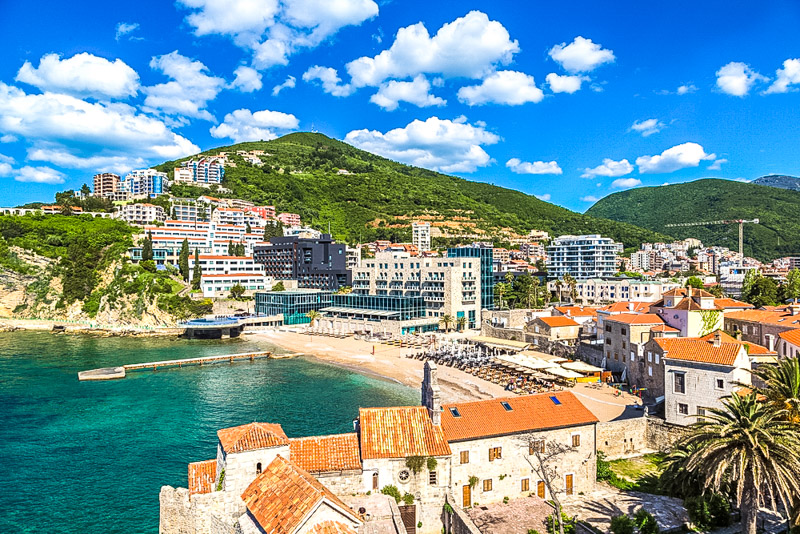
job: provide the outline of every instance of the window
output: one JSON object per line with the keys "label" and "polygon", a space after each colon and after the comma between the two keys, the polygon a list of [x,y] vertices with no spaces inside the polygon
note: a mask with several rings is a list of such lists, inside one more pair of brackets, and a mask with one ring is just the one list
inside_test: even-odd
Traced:
{"label": "window", "polygon": [[704,417],[706,413],[706,408],[698,407],[697,410],[697,415],[698,415],[697,420],[698,422],[702,422],[706,419]]}
{"label": "window", "polygon": [[372,476],[372,488],[375,492],[376,491],[378,490],[379,482],[378,474],[376,471]]}
{"label": "window", "polygon": [[541,439],[537,439],[529,442],[529,454],[532,455],[536,453],[545,453],[545,440]]}
{"label": "window", "polygon": [[503,401],[501,404],[506,411],[512,411],[512,408],[508,402]]}
{"label": "window", "polygon": [[650,366],[648,366],[648,376],[652,377],[652,367]]}
{"label": "window", "polygon": [[678,403],[678,413],[682,415],[688,415],[688,405],[683,403]]}
{"label": "window", "polygon": [[686,392],[685,373],[674,373],[674,393],[685,394]]}
{"label": "window", "polygon": [[716,389],[724,389],[724,379],[720,378],[715,379]]}
{"label": "window", "polygon": [[605,340],[605,344],[610,345],[611,343],[611,342],[610,338],[606,338]]}
{"label": "window", "polygon": [[429,484],[434,486],[437,485],[437,472],[435,471],[430,471],[429,474]]}
{"label": "window", "polygon": [[489,461],[493,461],[496,459],[501,459],[502,457],[502,448],[500,447],[494,447],[489,449]]}
{"label": "window", "polygon": [[526,492],[530,491],[530,481],[528,478],[524,478],[522,479],[521,480],[521,492]]}
{"label": "window", "polygon": [[465,464],[469,463],[469,451],[461,451],[460,454],[460,462],[461,464]]}
{"label": "window", "polygon": [[483,490],[484,492],[488,492],[492,490],[492,479],[485,479],[487,480],[483,480]]}
{"label": "window", "polygon": [[660,358],[660,356],[657,352],[655,355],[655,363],[658,364],[659,364]]}
{"label": "window", "polygon": [[262,465],[260,462],[256,464],[256,474],[260,474],[262,471]]}
{"label": "window", "polygon": [[580,434],[573,434],[572,437],[572,447],[575,448],[579,447],[581,442],[581,438]]}
{"label": "window", "polygon": [[648,362],[652,362],[652,352],[648,351]]}
{"label": "window", "polygon": [[460,413],[456,407],[450,407],[449,409],[453,417],[461,417]]}
{"label": "window", "polygon": [[605,331],[607,332],[611,332],[612,330],[610,325],[606,325],[605,327]]}

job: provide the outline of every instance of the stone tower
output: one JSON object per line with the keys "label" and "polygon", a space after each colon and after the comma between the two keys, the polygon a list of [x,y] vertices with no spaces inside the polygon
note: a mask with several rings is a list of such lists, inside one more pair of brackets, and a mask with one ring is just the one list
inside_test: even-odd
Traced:
{"label": "stone tower", "polygon": [[429,415],[434,425],[440,425],[441,421],[441,413],[442,409],[441,405],[440,390],[437,377],[437,365],[431,361],[426,361],[424,365],[424,374],[422,383],[421,394],[422,405],[426,407]]}

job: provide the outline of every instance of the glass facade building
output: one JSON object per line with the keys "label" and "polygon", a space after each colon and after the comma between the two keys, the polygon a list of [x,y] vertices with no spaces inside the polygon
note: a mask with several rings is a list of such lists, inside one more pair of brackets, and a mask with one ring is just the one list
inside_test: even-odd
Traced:
{"label": "glass facade building", "polygon": [[382,319],[395,320],[410,320],[426,317],[426,309],[424,296],[379,295],[357,294],[333,294],[331,307],[323,310],[338,316],[358,316],[378,320]]}
{"label": "glass facade building", "polygon": [[[457,247],[447,249],[447,257],[456,258],[479,258],[480,262],[481,309],[485,309],[490,310],[494,309],[494,301],[493,260],[493,248],[488,246],[470,246],[468,247]],[[470,320],[471,325],[474,322]]]}
{"label": "glass facade building", "polygon": [[331,305],[332,292],[326,291],[302,290],[287,290],[285,291],[271,291],[255,293],[255,310],[257,314],[269,316],[283,314],[284,319],[283,324],[288,325],[305,324],[310,322],[307,313],[313,310],[318,311]]}

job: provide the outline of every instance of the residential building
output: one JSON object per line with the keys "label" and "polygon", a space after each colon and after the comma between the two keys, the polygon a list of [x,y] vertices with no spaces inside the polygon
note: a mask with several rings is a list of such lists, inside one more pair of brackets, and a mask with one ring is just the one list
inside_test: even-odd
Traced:
{"label": "residential building", "polygon": [[573,344],[577,341],[580,331],[580,325],[570,317],[564,316],[552,316],[548,317],[539,317],[535,318],[525,326],[525,331],[530,334],[534,334],[533,341],[535,346],[545,345],[545,342],[557,342],[569,344]]}
{"label": "residential building", "polygon": [[654,337],[661,336],[677,337],[680,333],[677,329],[670,326],[658,315],[647,313],[641,314],[623,313],[606,317],[603,324],[603,349],[605,362],[604,367],[612,371],[625,374],[625,379],[632,384],[642,384],[653,378],[650,369],[647,375],[643,375],[641,365],[637,366],[635,362],[641,362],[645,344]]}
{"label": "residential building", "polygon": [[262,218],[266,220],[273,219],[276,217],[275,206],[252,206],[245,208],[245,210],[256,214]]}
{"label": "residential building", "polygon": [[214,223],[224,225],[245,226],[245,212],[241,209],[222,207],[218,207],[211,213],[211,221]]}
{"label": "residential building", "polygon": [[301,226],[301,219],[299,214],[293,213],[280,213],[276,218],[285,226]]}
{"label": "residential building", "polygon": [[127,204],[123,206],[116,212],[115,216],[120,219],[128,223],[142,226],[165,221],[166,217],[165,211],[162,207],[147,203],[135,203],[133,204]]}
{"label": "residential building", "polygon": [[431,224],[428,222],[412,222],[412,244],[420,251],[429,251],[431,248]]}
{"label": "residential building", "polygon": [[778,334],[779,339],[777,353],[783,358],[800,358],[800,329],[794,329],[782,332]]}
{"label": "residential building", "polygon": [[221,298],[229,296],[232,288],[235,286],[240,286],[245,290],[245,294],[251,295],[257,291],[263,291],[268,289],[272,286],[273,280],[260,273],[243,273],[215,274],[203,274],[201,278],[201,290],[204,297],[211,298]]}
{"label": "residential building", "polygon": [[360,244],[355,247],[346,246],[346,261],[347,269],[351,270],[351,271],[361,266],[362,247]]}
{"label": "residential building", "polygon": [[120,176],[113,173],[100,173],[93,176],[94,187],[93,194],[98,197],[108,198],[113,197],[113,194],[118,191],[120,184]]}
{"label": "residential building", "polygon": [[139,170],[134,170],[127,174],[121,184],[121,189],[129,194],[134,198],[155,197],[166,192],[169,185],[167,174],[153,169],[143,169]]}
{"label": "residential building", "polygon": [[295,237],[305,239],[320,239],[323,234],[319,231],[313,228],[298,226],[289,227],[284,225],[283,229],[283,233],[284,237]]}
{"label": "residential building", "polygon": [[723,328],[724,309],[716,304],[716,299],[714,295],[704,290],[689,287],[672,289],[663,294],[663,299],[651,306],[651,312],[659,315],[669,326],[679,329],[681,337],[693,337],[705,335],[710,332]]}
{"label": "residential building", "polygon": [[493,262],[493,249],[491,243],[485,244],[477,243],[470,246],[466,246],[451,248],[447,249],[447,258],[474,258],[479,260],[480,292],[480,309],[492,310],[495,306],[494,297]]}
{"label": "residential building", "polygon": [[[612,302],[644,301],[649,302],[655,302],[661,299],[664,292],[680,287],[681,283],[666,281],[644,280],[626,277],[606,277],[581,280],[577,280],[575,285],[576,301],[585,304],[604,304]],[[559,287],[555,280],[551,280],[548,284],[548,289],[557,293],[566,294],[571,290],[563,284]]]}
{"label": "residential building", "polygon": [[[198,259],[203,276],[214,274],[253,274],[264,275],[264,270],[263,265],[254,262],[253,258],[246,256],[206,255],[201,254]],[[189,259],[189,279],[193,277],[195,266],[195,258],[192,254]]]}
{"label": "residential building", "polygon": [[759,309],[744,310],[725,313],[724,326],[726,331],[732,334],[739,333],[744,341],[760,344],[772,349],[777,345],[778,337],[781,333],[800,328],[800,303],[795,302],[788,305],[765,310]]}
{"label": "residential building", "polygon": [[297,280],[298,287],[328,290],[336,290],[340,287],[352,285],[351,273],[346,266],[345,244],[336,244],[328,233],[317,239],[308,239],[293,237],[276,237],[271,239],[269,243],[254,246],[254,260],[264,265],[266,275],[278,280]]}
{"label": "residential building", "polygon": [[563,278],[566,274],[578,280],[613,276],[617,271],[617,255],[623,251],[623,245],[612,240],[598,235],[565,235],[554,239],[547,248],[547,267],[549,278]]}
{"label": "residential building", "polygon": [[200,185],[220,184],[223,180],[225,171],[224,166],[224,159],[217,156],[209,156],[195,160],[193,159],[182,163],[181,167],[176,167],[174,171],[174,181],[179,182],[190,183]]}
{"label": "residential building", "polygon": [[255,293],[255,309],[258,314],[270,316],[283,315],[283,325],[307,324],[311,321],[307,314],[312,310],[319,311],[331,305],[332,295],[331,291],[326,291],[311,289],[287,289],[283,291],[267,291]]}
{"label": "residential building", "polygon": [[192,199],[175,198],[172,202],[172,219],[182,221],[191,221],[208,222],[211,210],[208,205],[202,202]]}

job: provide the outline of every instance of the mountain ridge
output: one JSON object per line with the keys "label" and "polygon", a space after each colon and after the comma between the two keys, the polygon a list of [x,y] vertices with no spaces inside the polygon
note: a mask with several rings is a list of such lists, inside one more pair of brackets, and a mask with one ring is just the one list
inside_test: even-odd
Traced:
{"label": "mountain ridge", "polygon": [[800,178],[787,175],[768,175],[762,176],[751,182],[750,183],[795,191],[800,191]]}

